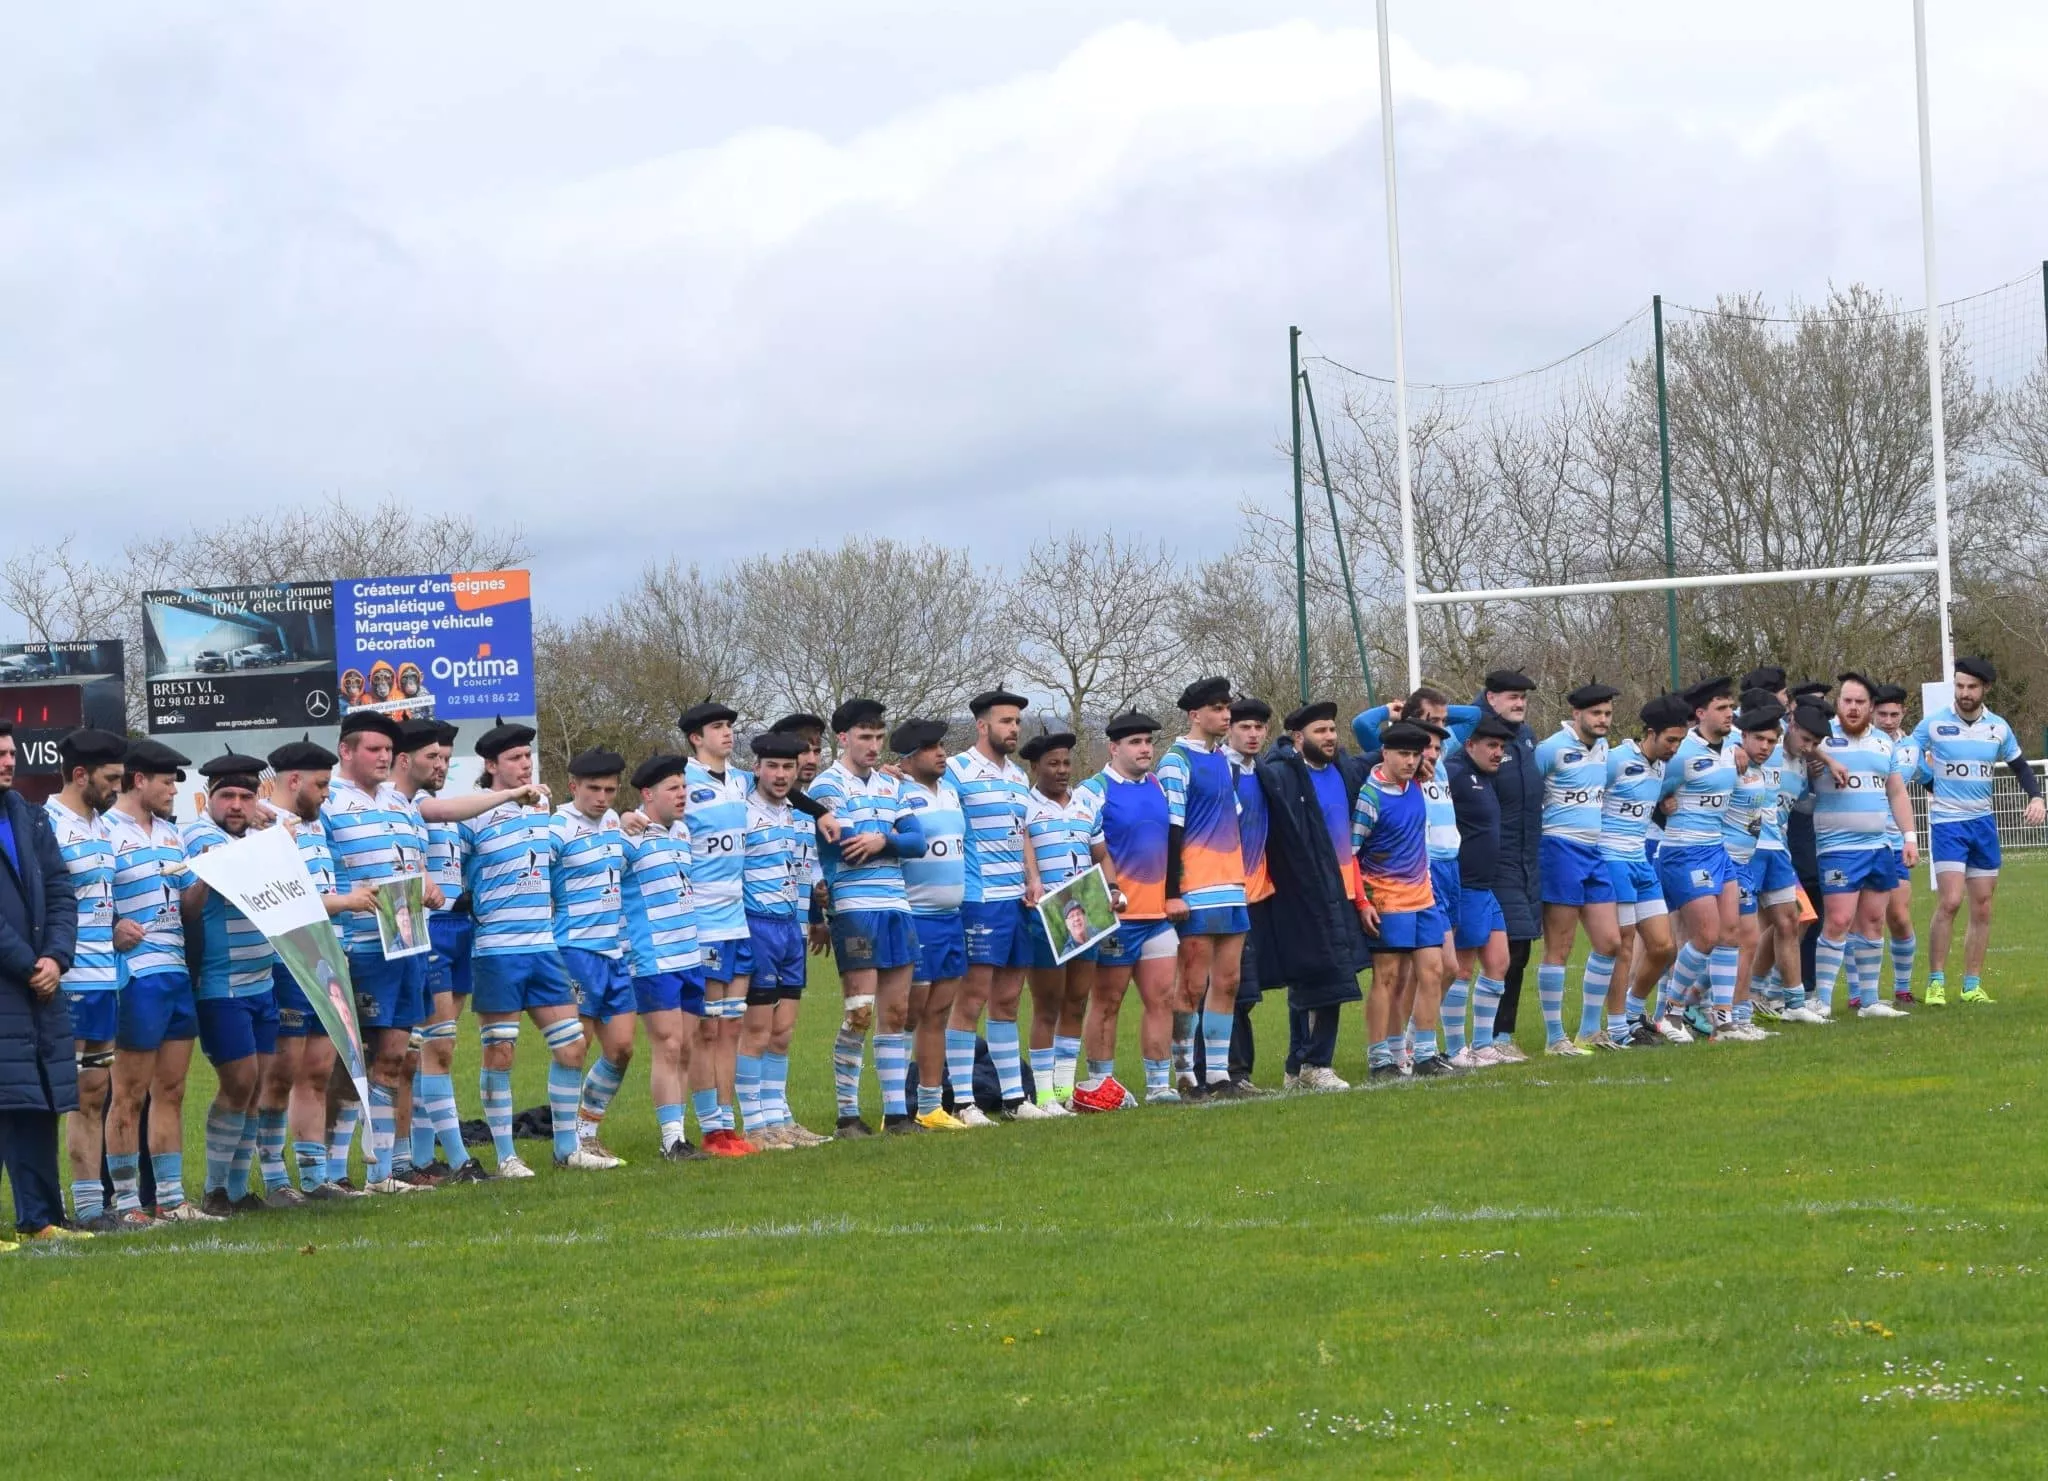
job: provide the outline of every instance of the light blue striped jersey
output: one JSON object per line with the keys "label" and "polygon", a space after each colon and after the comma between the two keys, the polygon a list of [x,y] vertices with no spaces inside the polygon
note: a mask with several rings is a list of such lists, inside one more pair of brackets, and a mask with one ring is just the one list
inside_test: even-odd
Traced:
{"label": "light blue striped jersey", "polygon": [[796,813],[787,801],[772,803],[757,789],[749,795],[743,842],[744,868],[744,907],[747,915],[782,920],[795,920],[800,917],[804,883],[811,869],[808,829],[809,819]]}
{"label": "light blue striped jersey", "polygon": [[[220,893],[209,888],[200,916],[201,943],[197,973],[192,976],[195,998],[205,1000],[256,996],[271,990],[274,953],[260,929],[239,910],[225,900]],[[182,831],[186,855],[189,859],[231,842],[230,836],[204,814]]]}
{"label": "light blue striped jersey", "polygon": [[686,971],[699,967],[703,958],[697,940],[689,879],[690,851],[687,825],[679,818],[670,828],[650,824],[640,836],[623,838],[624,873],[622,896],[631,971],[636,978]]}
{"label": "light blue striped jersey", "polygon": [[119,985],[121,962],[113,947],[115,850],[106,821],[100,816],[80,817],[54,795],[44,805],[72,886],[76,905],[76,938],[72,967],[61,977],[65,990],[73,992],[112,991]]}
{"label": "light blue striped jersey", "polygon": [[[900,818],[916,815],[903,801],[897,779],[878,768],[859,778],[841,760],[824,769],[807,789],[809,795],[832,813],[847,837],[860,833],[891,834]],[[831,905],[835,911],[910,911],[901,862],[892,852],[879,852],[854,866],[844,863],[838,846],[827,844],[820,849]]]}
{"label": "light blue striped jersey", "polygon": [[1738,776],[1723,816],[1723,844],[1731,860],[1737,863],[1747,863],[1758,848],[1766,814],[1775,815],[1777,811],[1777,786],[1765,766],[1753,762]]}
{"label": "light blue striped jersey", "polygon": [[1784,830],[1788,810],[1807,790],[1806,774],[1803,764],[1791,761],[1781,742],[1759,769],[1770,792],[1770,802],[1763,808],[1756,849],[1767,852],[1785,852],[1786,846]]}
{"label": "light blue striped jersey", "polygon": [[279,813],[280,822],[291,834],[303,862],[320,895],[337,894],[335,865],[330,843],[321,820],[308,821]]}
{"label": "light blue striped jersey", "polygon": [[1021,899],[1024,891],[1025,824],[1030,810],[1030,785],[1023,771],[1007,757],[993,762],[974,747],[948,759],[945,780],[951,782],[964,815],[965,903],[981,903]]}
{"label": "light blue striped jersey", "polygon": [[1546,837],[1555,837],[1595,847],[1601,838],[1603,800],[1607,774],[1608,744],[1604,737],[1589,744],[1567,725],[1535,747],[1535,764],[1544,781],[1541,833]]}
{"label": "light blue striped jersey", "polygon": [[[334,859],[337,889],[344,894],[357,885],[424,871],[426,839],[415,809],[386,781],[372,795],[336,774],[320,815]],[[354,911],[335,918],[347,952],[382,955],[376,916],[372,911]]]}
{"label": "light blue striped jersey", "polygon": [[152,817],[145,826],[117,807],[105,815],[115,850],[115,918],[136,922],[144,928],[144,938],[126,954],[125,968],[129,980],[159,973],[188,971],[182,917],[181,892],[195,880],[184,862],[186,853],[178,828],[168,820]]}
{"label": "light blue striped jersey", "polygon": [[553,855],[549,869],[555,944],[613,958],[624,954],[621,878],[623,870],[622,836],[617,813],[609,808],[595,821],[567,802],[552,815],[549,826]]}
{"label": "light blue striped jersey", "polygon": [[511,955],[554,950],[551,888],[552,838],[548,812],[509,801],[461,824],[465,894],[469,894],[475,926],[472,956]]}
{"label": "light blue striped jersey", "polygon": [[1424,795],[1428,856],[1432,861],[1455,862],[1459,857],[1462,839],[1457,826],[1454,803],[1444,781],[1440,758],[1438,768],[1429,781],[1417,781]]}
{"label": "light blue striped jersey", "polygon": [[450,910],[463,891],[463,847],[461,830],[458,822],[425,822],[426,836],[426,868],[428,876],[443,892],[444,903],[439,913]]}
{"label": "light blue striped jersey", "polygon": [[1034,787],[1030,794],[1032,808],[1025,828],[1043,889],[1050,890],[1086,871],[1093,864],[1090,839],[1098,828],[1097,805],[1071,789],[1064,801],[1056,802]]}
{"label": "light blue striped jersey", "polygon": [[950,915],[958,912],[965,897],[966,864],[964,839],[965,815],[950,776],[943,774],[936,786],[928,786],[907,777],[901,780],[900,791],[904,807],[917,815],[927,841],[925,856],[902,861],[902,871],[911,910],[919,915]]}
{"label": "light blue striped jersey", "polygon": [[1646,759],[1638,741],[1630,739],[1608,748],[1599,845],[1602,857],[1626,862],[1645,858],[1645,843],[1661,794],[1665,764]]}
{"label": "light blue striped jersey", "polygon": [[1707,743],[1696,730],[1688,732],[1673,757],[1665,763],[1661,797],[1676,797],[1676,805],[1663,822],[1665,847],[1719,846],[1722,842],[1722,819],[1736,782],[1733,735],[1715,744]]}
{"label": "light blue striped jersey", "polygon": [[1928,804],[1929,822],[1958,822],[1991,814],[1995,765],[2019,759],[2023,752],[2006,720],[1985,708],[1973,722],[1965,722],[1951,706],[1925,718],[1913,733],[1904,771],[1934,785]]}
{"label": "light blue striped jersey", "polygon": [[690,835],[692,900],[700,941],[742,940],[748,935],[744,905],[744,834],[747,818],[747,797],[752,788],[752,774],[731,765],[720,775],[692,759],[685,769],[686,799],[684,820]]}
{"label": "light blue striped jersey", "polygon": [[1817,855],[1848,853],[1885,847],[1890,808],[1888,781],[1897,772],[1894,748],[1890,739],[1872,726],[1860,737],[1850,738],[1838,728],[1821,742],[1821,754],[1842,764],[1847,772],[1847,785],[1838,785],[1827,767],[1811,778]]}
{"label": "light blue striped jersey", "polygon": [[[1886,733],[1893,744],[1895,769],[1903,780],[1909,782],[1913,779],[1918,766],[1919,750],[1912,733]],[[1885,833],[1887,845],[1895,850],[1903,847],[1903,835],[1894,819],[1888,812]]]}

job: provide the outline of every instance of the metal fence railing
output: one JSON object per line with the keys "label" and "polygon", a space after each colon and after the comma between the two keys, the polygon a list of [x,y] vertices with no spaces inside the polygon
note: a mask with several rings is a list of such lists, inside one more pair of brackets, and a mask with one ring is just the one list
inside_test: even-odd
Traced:
{"label": "metal fence railing", "polygon": [[[2027,797],[2007,771],[2000,769],[1994,777],[1993,810],[2002,849],[2009,850],[2048,849],[2048,827],[2027,827],[2022,820]],[[1909,788],[1922,851],[1928,849],[1927,817],[1927,794],[1921,786],[1914,785]],[[2038,776],[2048,775],[2048,761],[2029,762]]]}

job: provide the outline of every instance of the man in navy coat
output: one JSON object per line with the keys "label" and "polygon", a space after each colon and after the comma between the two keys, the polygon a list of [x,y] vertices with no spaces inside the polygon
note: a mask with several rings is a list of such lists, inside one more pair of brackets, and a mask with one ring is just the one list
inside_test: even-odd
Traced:
{"label": "man in navy coat", "polygon": [[0,1158],[13,1190],[17,1231],[35,1239],[67,1235],[57,1161],[59,1116],[78,1109],[75,1044],[61,977],[72,965],[77,926],[74,890],[43,809],[31,806],[13,790],[17,750],[11,726],[0,722]]}

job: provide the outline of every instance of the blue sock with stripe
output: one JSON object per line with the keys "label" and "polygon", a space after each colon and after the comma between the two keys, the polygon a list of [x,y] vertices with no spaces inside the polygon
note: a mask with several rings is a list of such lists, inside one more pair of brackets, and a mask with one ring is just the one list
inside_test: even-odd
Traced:
{"label": "blue sock with stripe", "polygon": [[353,1099],[345,1099],[338,1105],[334,1124],[329,1133],[327,1159],[332,1178],[337,1180],[347,1176],[350,1155],[362,1113],[360,1103]]}
{"label": "blue sock with stripe", "polygon": [[[596,1062],[583,1077],[579,1098],[578,1120],[590,1127],[593,1135],[608,1112],[609,1107],[622,1084],[626,1067],[599,1053]],[[755,1060],[756,1078],[758,1082],[758,1060]]]}
{"label": "blue sock with stripe", "polygon": [[1893,971],[1893,995],[1903,992],[1910,992],[1917,950],[1917,937],[1909,934],[1902,938],[1895,937],[1890,940],[1889,947]]}
{"label": "blue sock with stripe", "polygon": [[517,1154],[512,1133],[513,1113],[510,1069],[480,1069],[479,1084],[483,1114],[492,1139],[496,1158],[500,1164]]}
{"label": "blue sock with stripe", "polygon": [[1234,1028],[1234,1013],[1214,1012],[1204,1009],[1199,1017],[1203,1046],[1205,1082],[1212,1085],[1227,1082],[1229,1078],[1228,1065],[1230,1044]]}
{"label": "blue sock with stripe", "polygon": [[735,1091],[743,1124],[749,1130],[760,1130],[769,1124],[763,1115],[762,1097],[763,1064],[760,1056],[741,1054],[735,1057]]}
{"label": "blue sock with stripe", "polygon": [[791,1057],[786,1053],[769,1052],[762,1055],[762,1099],[764,1115],[768,1118],[766,1124],[781,1124],[793,1121],[793,1115],[786,1096]]}
{"label": "blue sock with stripe", "polygon": [[1453,1058],[1464,1050],[1467,1040],[1466,1019],[1471,987],[1470,979],[1461,976],[1454,979],[1446,989],[1440,1011],[1440,1019],[1444,1037],[1444,1053]]}
{"label": "blue sock with stripe", "polygon": [[257,1116],[255,1111],[244,1111],[228,1174],[226,1189],[230,1200],[239,1201],[249,1196],[251,1173],[254,1167],[257,1141]]}
{"label": "blue sock with stripe", "polygon": [[1171,1059],[1143,1059],[1147,1100],[1172,1090],[1171,1078],[1173,1065]]}
{"label": "blue sock with stripe", "polygon": [[223,1108],[216,1102],[209,1106],[204,1125],[205,1159],[204,1190],[208,1193],[225,1189],[239,1138],[243,1114],[240,1110]]}
{"label": "blue sock with stripe", "polygon": [[1087,1074],[1079,1088],[1095,1090],[1114,1075],[1114,1060],[1105,1060],[1089,1059],[1086,1064]]}
{"label": "blue sock with stripe", "polygon": [[436,1144],[435,1125],[428,1108],[431,1095],[428,1083],[430,1078],[422,1067],[414,1071],[412,1087],[412,1109],[409,1142],[411,1165],[420,1168],[429,1168],[434,1160]]}
{"label": "blue sock with stripe", "polygon": [[287,1134],[287,1114],[285,1108],[258,1108],[258,1162],[266,1195],[290,1185],[284,1159],[284,1151]]}
{"label": "blue sock with stripe", "polygon": [[182,1152],[168,1152],[150,1154],[158,1208],[167,1209],[180,1206],[186,1201],[182,1183]]}
{"label": "blue sock with stripe", "polygon": [[834,1080],[838,1114],[842,1119],[856,1117],[860,1114],[859,1098],[865,1042],[865,1032],[842,1025],[835,1038],[833,1054]]}
{"label": "blue sock with stripe", "polygon": [[713,1088],[691,1091],[691,1105],[698,1122],[700,1139],[719,1129],[717,1091]]}
{"label": "blue sock with stripe", "polygon": [[1855,956],[1856,977],[1860,984],[1860,1006],[1875,1005],[1879,1000],[1881,971],[1884,953],[1883,938],[1863,937],[1852,937],[1851,941]]}
{"label": "blue sock with stripe", "polygon": [[1739,972],[1740,953],[1738,948],[1730,943],[1714,947],[1709,959],[1708,970],[1711,992],[1711,1008],[1716,1017],[1724,1017],[1732,1010],[1736,983]]}
{"label": "blue sock with stripe", "polygon": [[1565,966],[1539,963],[1538,979],[1541,1013],[1545,1025],[1546,1043],[1555,1043],[1566,1037],[1562,1018],[1566,973]]}
{"label": "blue sock with stripe", "polygon": [[663,1103],[656,1106],[655,1110],[661,1146],[664,1152],[687,1139],[684,1107],[679,1103]]}
{"label": "blue sock with stripe", "polygon": [[301,1191],[309,1191],[328,1182],[325,1140],[294,1140],[293,1147]]}
{"label": "blue sock with stripe", "polygon": [[955,1030],[948,1028],[945,1032],[945,1057],[947,1078],[951,1085],[956,1105],[963,1106],[972,1103],[973,1093],[972,1087],[976,1044],[976,1036],[972,1030]]}
{"label": "blue sock with stripe", "polygon": [[395,1093],[391,1087],[372,1082],[368,1109],[370,1129],[368,1181],[373,1184],[388,1179],[392,1174],[395,1145]]}
{"label": "blue sock with stripe", "polygon": [[884,1117],[899,1117],[907,1114],[907,1087],[912,1038],[909,1033],[877,1033],[874,1038],[874,1049],[877,1072],[881,1087]]}
{"label": "blue sock with stripe", "polygon": [[117,1154],[109,1153],[107,1159],[115,1191],[115,1206],[118,1211],[140,1210],[139,1179],[140,1154]]}
{"label": "blue sock with stripe", "polygon": [[73,1217],[75,1222],[81,1223],[100,1217],[105,1211],[104,1186],[97,1177],[87,1180],[76,1180],[71,1184],[73,1200]]}
{"label": "blue sock with stripe", "polygon": [[461,1136],[459,1111],[456,1103],[452,1074],[432,1074],[423,1077],[424,1100],[415,1102],[414,1114],[416,1128],[424,1121],[429,1131],[428,1153],[425,1158],[415,1157],[416,1165],[425,1166],[433,1162],[433,1147],[437,1144],[450,1169],[461,1168],[470,1158]]}
{"label": "blue sock with stripe", "polygon": [[1000,1021],[991,1017],[987,1023],[986,1036],[990,1057],[998,1079],[1000,1096],[1007,1107],[1023,1100],[1019,1031],[1016,1021]]}
{"label": "blue sock with stripe", "polygon": [[1034,1047],[1029,1050],[1035,1099],[1042,1105],[1055,1100],[1056,1050],[1050,1045],[1042,1049]]}
{"label": "blue sock with stripe", "polygon": [[1807,991],[1823,998],[1832,1010],[1836,1006],[1838,981],[1848,946],[1848,937],[1835,942],[1822,934],[1816,939],[1814,980]]}
{"label": "blue sock with stripe", "polygon": [[1495,1043],[1495,1022],[1504,990],[1504,982],[1481,974],[1475,981],[1471,1042],[1475,1048],[1487,1047]]}
{"label": "blue sock with stripe", "polygon": [[551,1058],[548,1065],[547,1091],[552,1123],[552,1138],[554,1155],[558,1160],[567,1158],[576,1152],[578,1145],[578,1124],[583,1078],[579,1069]]}
{"label": "blue sock with stripe", "polygon": [[1605,1013],[1605,998],[1610,988],[1615,964],[1615,958],[1595,951],[1586,960],[1582,978],[1582,1003],[1579,1035],[1582,1039],[1591,1037],[1600,1031]]}

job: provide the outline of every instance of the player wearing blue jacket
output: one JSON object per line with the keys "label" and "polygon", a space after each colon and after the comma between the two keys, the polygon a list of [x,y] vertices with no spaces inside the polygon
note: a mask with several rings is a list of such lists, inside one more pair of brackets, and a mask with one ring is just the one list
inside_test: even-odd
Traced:
{"label": "player wearing blue jacket", "polygon": [[1607,739],[1618,689],[1592,681],[1565,696],[1571,715],[1565,726],[1535,748],[1536,767],[1543,780],[1539,879],[1543,903],[1544,950],[1538,978],[1548,1055],[1581,1056],[1594,1052],[1568,1037],[1563,1018],[1566,966],[1581,923],[1590,944],[1581,984],[1582,1004],[1604,1003],[1613,976],[1620,938],[1614,883],[1600,849],[1608,760]]}
{"label": "player wearing blue jacket", "polygon": [[1965,945],[1965,977],[1961,1001],[1972,1004],[1990,1003],[1980,978],[1989,937],[1993,899],[2002,858],[1991,810],[1994,765],[2003,762],[2027,797],[2023,822],[2038,828],[2048,816],[2040,784],[2005,720],[1986,709],[1985,698],[1997,675],[1989,660],[1968,656],[1955,661],[1952,707],[1925,717],[1913,736],[1916,773],[1933,788],[1929,803],[1930,838],[1938,896],[1930,936],[1928,1002],[1945,1003],[1945,974],[1957,912],[1967,894],[1970,910]]}

